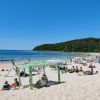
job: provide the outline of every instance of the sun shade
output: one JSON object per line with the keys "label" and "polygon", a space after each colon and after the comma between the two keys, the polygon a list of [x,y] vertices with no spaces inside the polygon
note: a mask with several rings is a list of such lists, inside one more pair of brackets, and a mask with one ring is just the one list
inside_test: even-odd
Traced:
{"label": "sun shade", "polygon": [[21,64],[17,66],[20,68],[29,68],[31,65],[32,68],[39,67],[48,66],[55,65],[59,65],[64,63],[64,61],[56,60],[45,60],[41,61],[43,60],[39,61],[41,60],[37,61],[39,60],[31,62],[30,62],[26,64]]}

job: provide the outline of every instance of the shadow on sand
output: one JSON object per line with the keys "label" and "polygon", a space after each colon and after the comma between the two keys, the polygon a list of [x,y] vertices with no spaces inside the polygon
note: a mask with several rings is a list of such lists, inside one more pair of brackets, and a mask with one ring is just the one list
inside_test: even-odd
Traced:
{"label": "shadow on sand", "polygon": [[37,87],[36,84],[33,84],[33,88],[34,87],[39,89],[45,87],[49,87],[53,85],[56,85],[61,84],[66,82],[60,82],[60,83],[56,81],[53,81],[49,80],[47,84],[48,85],[42,86]]}
{"label": "shadow on sand", "polygon": [[[36,84],[33,84],[33,88],[35,88],[39,89],[45,87],[49,87],[53,85],[58,85],[66,82],[60,82],[60,83],[56,81],[53,81],[49,80],[47,85],[45,86],[40,87],[36,87]],[[24,85],[22,86],[23,88],[21,89],[29,88],[29,85]]]}

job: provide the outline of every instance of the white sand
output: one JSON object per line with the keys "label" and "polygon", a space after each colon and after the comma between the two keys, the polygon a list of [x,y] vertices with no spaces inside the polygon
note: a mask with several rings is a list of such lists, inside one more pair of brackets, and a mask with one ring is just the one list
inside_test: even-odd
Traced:
{"label": "white sand", "polygon": [[[58,85],[51,85],[50,87],[46,87],[39,89],[33,88],[35,89],[31,90],[28,88],[16,90],[4,91],[0,91],[0,100],[100,100],[100,67],[99,69],[100,65],[95,63],[96,68],[95,71],[98,70],[99,72],[99,73],[94,75],[80,76],[76,73],[67,73],[61,74],[61,81],[63,81],[66,83],[62,83]],[[5,71],[6,72],[2,72],[0,71],[0,73],[2,76],[0,76],[0,88],[2,88],[3,83],[4,85],[5,80],[8,80],[10,84],[13,82],[14,77],[3,77],[8,73]],[[49,80],[57,81],[57,72],[54,70],[49,69],[51,68],[46,68],[46,72]],[[22,78],[22,84],[24,85],[28,84],[28,78]],[[33,83],[34,83],[38,80],[39,76],[37,75],[33,77]],[[6,63],[5,68],[11,68],[12,65],[11,64],[7,64]],[[14,76],[15,75],[14,71],[11,71],[10,76]],[[4,65],[0,65],[0,69],[1,71],[2,67]],[[71,66],[74,64],[70,65]],[[80,66],[82,65],[77,65]]]}

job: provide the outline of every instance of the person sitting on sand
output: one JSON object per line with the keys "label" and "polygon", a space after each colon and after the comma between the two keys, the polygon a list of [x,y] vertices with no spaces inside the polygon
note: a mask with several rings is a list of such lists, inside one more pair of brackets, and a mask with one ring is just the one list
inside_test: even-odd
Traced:
{"label": "person sitting on sand", "polygon": [[82,72],[84,76],[85,75],[91,75],[99,73],[98,72],[97,70],[96,72],[92,74],[91,70],[89,70],[83,71],[82,67],[80,67],[80,72]]}
{"label": "person sitting on sand", "polygon": [[12,83],[11,88],[16,89],[16,87],[19,87],[19,83],[16,77],[14,80],[14,83]]}
{"label": "person sitting on sand", "polygon": [[69,73],[73,73],[73,69],[72,68],[68,70]]}
{"label": "person sitting on sand", "polygon": [[76,69],[75,69],[73,65],[72,67],[69,71],[69,73],[71,73],[75,72]]}
{"label": "person sitting on sand", "polygon": [[41,84],[41,80],[40,79],[36,82],[35,87],[37,88],[41,88],[42,87]]}
{"label": "person sitting on sand", "polygon": [[47,76],[44,74],[43,74],[40,80],[37,81],[35,85],[36,88],[41,88],[45,86],[47,86],[48,80]]}
{"label": "person sitting on sand", "polygon": [[83,70],[81,66],[79,71],[82,72],[83,72]]}
{"label": "person sitting on sand", "polygon": [[48,83],[48,79],[46,75],[47,74],[43,74],[41,78],[42,80],[46,81],[46,85]]}
{"label": "person sitting on sand", "polygon": [[5,81],[5,85],[4,83],[2,90],[10,90],[11,88],[10,84],[7,82],[9,81]]}
{"label": "person sitting on sand", "polygon": [[74,66],[72,66],[72,71],[75,72],[76,70]]}
{"label": "person sitting on sand", "polygon": [[78,75],[83,76],[84,75],[84,71],[83,71],[82,67],[80,67]]}
{"label": "person sitting on sand", "polygon": [[86,70],[88,71],[83,71],[84,75],[92,75],[91,72],[92,71]]}
{"label": "person sitting on sand", "polygon": [[76,66],[75,71],[77,74],[79,71],[79,70],[78,66]]}
{"label": "person sitting on sand", "polygon": [[20,77],[24,76],[25,75],[24,71],[21,71],[20,73]]}

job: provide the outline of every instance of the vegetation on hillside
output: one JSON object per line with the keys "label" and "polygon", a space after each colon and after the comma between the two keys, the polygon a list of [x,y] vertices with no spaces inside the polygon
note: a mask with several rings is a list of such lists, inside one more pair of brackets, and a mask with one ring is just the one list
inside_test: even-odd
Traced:
{"label": "vegetation on hillside", "polygon": [[44,44],[36,47],[32,50],[43,51],[56,51],[71,52],[100,52],[100,38],[86,38],[82,39],[78,39],[64,42],[53,44]]}

